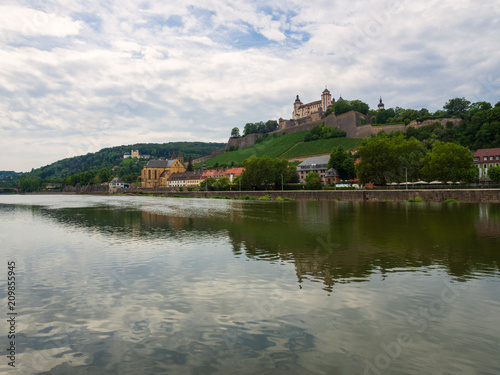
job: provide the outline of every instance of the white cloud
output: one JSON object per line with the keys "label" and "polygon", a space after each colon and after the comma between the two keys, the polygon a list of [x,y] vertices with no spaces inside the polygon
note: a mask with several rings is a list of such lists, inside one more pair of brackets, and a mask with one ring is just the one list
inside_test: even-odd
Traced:
{"label": "white cloud", "polygon": [[5,33],[15,33],[27,36],[35,35],[46,36],[64,37],[70,35],[77,35],[82,26],[81,22],[72,20],[68,17],[58,15],[24,7],[12,6],[6,6],[0,6],[0,32]]}
{"label": "white cloud", "polygon": [[[103,3],[94,0],[83,3],[63,0],[43,3],[36,9],[22,3],[1,6],[0,15],[0,128],[4,155],[0,169],[28,170],[71,155],[72,150],[97,151],[100,147],[132,143],[184,140],[225,141],[233,125],[241,127],[247,122],[290,116],[294,97],[298,92],[303,101],[317,100],[326,83],[336,98],[360,99],[375,107],[381,94],[387,107],[395,106],[438,109],[451,97],[464,96],[473,101],[486,100],[495,103],[499,100],[500,86],[496,73],[500,66],[497,37],[499,30],[499,2],[492,0],[473,5],[471,1],[370,1],[336,2],[260,1],[255,3],[233,0],[218,1],[210,0],[137,3],[112,1]],[[101,123],[112,124],[104,131],[98,131]],[[21,154],[16,153],[28,144],[32,145]],[[59,150],[50,143],[67,145]]]}

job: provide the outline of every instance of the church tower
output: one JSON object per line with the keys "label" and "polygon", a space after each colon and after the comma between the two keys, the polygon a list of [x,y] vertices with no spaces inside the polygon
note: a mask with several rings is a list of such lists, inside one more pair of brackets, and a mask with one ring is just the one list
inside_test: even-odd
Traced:
{"label": "church tower", "polygon": [[384,109],[384,102],[383,104],[382,99],[380,96],[380,100],[378,106],[378,110]]}

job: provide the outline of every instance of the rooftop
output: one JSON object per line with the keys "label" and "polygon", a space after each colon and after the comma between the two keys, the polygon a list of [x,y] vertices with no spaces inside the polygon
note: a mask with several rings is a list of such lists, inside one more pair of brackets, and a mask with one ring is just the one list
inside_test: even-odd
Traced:
{"label": "rooftop", "polygon": [[323,166],[326,168],[330,158],[330,156],[326,155],[328,156],[322,156],[312,157],[308,158],[301,163],[298,167],[298,169],[305,169],[312,168],[313,166],[317,168],[318,167]]}
{"label": "rooftop", "polygon": [[474,158],[478,157],[482,160],[485,156],[489,157],[490,156],[500,156],[500,148],[490,148],[488,149],[479,149],[473,153]]}
{"label": "rooftop", "polygon": [[167,168],[171,166],[175,161],[175,159],[170,159],[166,160],[150,160],[145,167],[146,168]]}

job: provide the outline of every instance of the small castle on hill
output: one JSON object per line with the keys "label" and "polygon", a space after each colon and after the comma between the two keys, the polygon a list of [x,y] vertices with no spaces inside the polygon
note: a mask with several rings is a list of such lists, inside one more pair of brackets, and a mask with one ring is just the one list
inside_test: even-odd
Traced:
{"label": "small castle on hill", "polygon": [[[331,93],[325,85],[325,90],[322,92],[320,100],[314,101],[309,103],[303,104],[298,94],[293,105],[292,119],[290,120],[279,119],[279,129],[281,130],[289,127],[319,120],[324,117],[324,112],[336,102],[334,98],[332,99]],[[337,102],[344,99],[340,96]]]}
{"label": "small castle on hill", "polygon": [[[331,93],[325,85],[325,90],[322,92],[320,100],[314,101],[309,103],[303,104],[298,95],[296,97],[293,107],[292,117],[289,121],[282,118],[279,119],[279,130],[281,130],[306,123],[318,121],[322,119],[327,109],[336,103],[335,98],[332,99]],[[377,107],[377,111],[385,108],[381,96]],[[338,103],[344,100],[341,95],[337,101]]]}

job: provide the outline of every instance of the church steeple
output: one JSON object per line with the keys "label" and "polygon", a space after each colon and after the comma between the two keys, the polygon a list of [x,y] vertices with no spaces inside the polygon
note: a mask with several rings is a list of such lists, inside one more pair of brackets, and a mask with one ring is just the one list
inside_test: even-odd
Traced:
{"label": "church steeple", "polygon": [[381,96],[379,102],[378,106],[378,110],[384,109],[384,102],[383,104]]}

